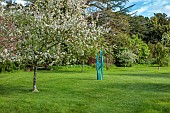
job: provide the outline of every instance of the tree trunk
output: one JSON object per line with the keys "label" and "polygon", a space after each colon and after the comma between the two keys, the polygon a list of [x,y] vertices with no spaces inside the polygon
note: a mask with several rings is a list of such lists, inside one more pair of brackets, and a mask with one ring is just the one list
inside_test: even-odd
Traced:
{"label": "tree trunk", "polygon": [[107,55],[106,58],[106,70],[109,70],[109,61]]}
{"label": "tree trunk", "polygon": [[84,72],[84,59],[82,62],[82,72]]}
{"label": "tree trunk", "polygon": [[37,90],[36,83],[36,76],[37,70],[37,66],[34,66],[34,71],[33,84],[33,92],[40,92]]}
{"label": "tree trunk", "polygon": [[158,70],[160,70],[160,66],[158,66]]}

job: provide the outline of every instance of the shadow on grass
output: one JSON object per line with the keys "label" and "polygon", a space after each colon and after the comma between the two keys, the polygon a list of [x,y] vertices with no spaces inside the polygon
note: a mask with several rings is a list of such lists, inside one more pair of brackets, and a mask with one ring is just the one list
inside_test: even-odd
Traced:
{"label": "shadow on grass", "polygon": [[164,92],[170,92],[170,84],[164,84],[150,83],[117,83],[110,85],[104,87],[110,88],[114,88],[127,91],[133,91],[148,92],[161,92],[159,93]]}
{"label": "shadow on grass", "polygon": [[[39,70],[36,72],[49,73],[83,73],[79,70],[43,70],[39,71]],[[85,70],[84,74],[86,72]]]}
{"label": "shadow on grass", "polygon": [[[38,70],[38,72],[51,73],[82,73],[82,68],[80,67],[58,67],[56,68],[55,68],[51,70]],[[84,67],[84,69],[83,73],[86,73],[90,71],[95,71],[96,69],[97,68],[88,67]]]}
{"label": "shadow on grass", "polygon": [[[115,75],[122,76],[133,76],[146,77],[152,77],[165,78],[170,78],[170,73],[158,73],[146,74],[148,73],[144,74],[146,73],[140,74],[128,74],[124,73],[122,74],[116,74]],[[109,75],[113,75],[115,74],[109,74]]]}
{"label": "shadow on grass", "polygon": [[32,90],[30,88],[23,86],[12,86],[0,85],[0,95],[8,95],[22,93],[20,94],[30,93]]}
{"label": "shadow on grass", "polygon": [[[74,81],[78,80],[79,81],[89,81],[90,82],[97,81],[97,77],[93,76],[95,77],[89,77],[77,78],[66,78],[68,81],[68,79]],[[98,79],[98,81],[99,81],[99,80]]]}

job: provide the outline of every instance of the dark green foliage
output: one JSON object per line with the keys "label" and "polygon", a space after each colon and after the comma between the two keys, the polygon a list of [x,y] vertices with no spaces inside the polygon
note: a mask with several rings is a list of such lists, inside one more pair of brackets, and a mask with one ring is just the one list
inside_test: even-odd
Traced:
{"label": "dark green foliage", "polygon": [[149,20],[149,18],[148,17],[140,16],[133,16],[135,17],[130,17],[129,21],[130,25],[130,34],[131,36],[135,34],[137,34],[139,38],[140,38],[146,41],[148,38],[148,27],[147,29],[148,25],[147,27]]}
{"label": "dark green foliage", "polygon": [[161,41],[162,37],[162,35],[166,32],[170,31],[170,21],[166,14],[164,13],[155,13],[153,17],[150,18],[142,16],[138,16],[130,17],[129,21],[130,25],[130,33],[131,35],[138,34],[139,38],[142,38],[145,42],[149,42],[157,44],[156,43],[160,41]]}
{"label": "dark green foliage", "polygon": [[167,16],[164,12],[163,14],[161,13],[157,13],[152,17],[151,17],[147,27],[148,31],[149,29],[148,36],[148,41],[152,42],[153,43],[157,43],[161,41],[162,39],[163,34],[169,31],[170,31],[170,27],[169,24],[170,26],[170,21],[169,21]]}
{"label": "dark green foliage", "polygon": [[13,62],[8,61],[4,62],[1,62],[0,65],[0,72],[6,72],[4,71],[10,72],[17,69],[16,64]]}

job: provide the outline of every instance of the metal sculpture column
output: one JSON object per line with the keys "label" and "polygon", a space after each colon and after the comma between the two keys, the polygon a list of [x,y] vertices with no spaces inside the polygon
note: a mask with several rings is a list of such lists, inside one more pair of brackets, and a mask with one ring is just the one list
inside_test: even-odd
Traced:
{"label": "metal sculpture column", "polygon": [[97,53],[96,58],[96,66],[97,76],[97,80],[102,80],[103,78],[103,74],[104,60],[102,54],[103,53],[101,49],[100,52],[100,53],[99,57]]}

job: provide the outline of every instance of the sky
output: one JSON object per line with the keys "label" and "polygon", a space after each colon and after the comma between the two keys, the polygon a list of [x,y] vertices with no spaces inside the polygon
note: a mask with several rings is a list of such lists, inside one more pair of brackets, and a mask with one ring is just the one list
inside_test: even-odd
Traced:
{"label": "sky", "polygon": [[[154,15],[154,13],[166,13],[170,18],[170,0],[129,0],[129,3],[128,1],[127,6],[129,6],[134,4],[136,5],[132,7],[130,11],[131,14],[135,12],[137,12],[136,15],[142,15],[146,17],[150,17]],[[24,4],[24,1],[20,0],[16,0],[17,3],[20,3]]]}
{"label": "sky", "polygon": [[25,1],[21,0],[15,0],[16,4],[17,3],[25,4]]}
{"label": "sky", "polygon": [[137,15],[142,15],[146,17],[150,17],[154,15],[154,13],[164,13],[168,15],[170,18],[170,0],[129,0],[129,3],[128,1],[127,6],[129,6],[133,4],[134,4],[136,5],[132,7],[130,11],[131,11],[130,13],[138,12],[135,14]]}

